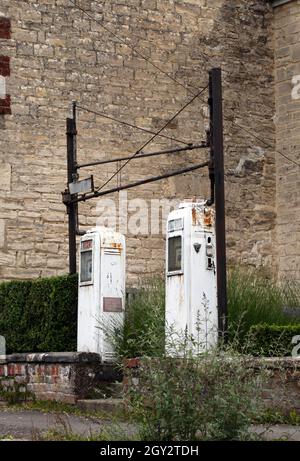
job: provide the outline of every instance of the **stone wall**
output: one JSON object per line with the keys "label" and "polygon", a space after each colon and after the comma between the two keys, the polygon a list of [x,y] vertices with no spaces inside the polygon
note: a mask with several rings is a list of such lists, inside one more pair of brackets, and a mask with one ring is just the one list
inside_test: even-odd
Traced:
{"label": "stone wall", "polygon": [[[261,357],[252,360],[247,364],[254,373],[262,369],[265,379],[261,393],[261,397],[264,408],[268,409],[288,415],[292,412],[300,413],[300,357],[270,358]],[[136,389],[141,389],[142,384],[141,373],[145,372],[145,366],[142,359],[135,358],[126,360],[124,366],[124,391],[130,395],[129,391]],[[257,392],[257,388],[252,391]]]}
{"label": "stone wall", "polygon": [[[0,0],[0,45],[1,49],[0,72],[9,61],[9,73],[6,77],[5,112],[0,103],[0,162],[1,174],[0,191],[0,279],[27,278],[64,273],[67,269],[67,218],[61,195],[66,183],[66,156],[65,119],[70,113],[70,102],[75,99],[82,106],[94,109],[152,130],[157,130],[185,103],[191,98],[191,94],[110,34],[67,0]],[[131,0],[107,1],[77,0],[80,6],[131,45],[193,92],[207,84],[209,68],[222,65],[224,82],[225,151],[228,246],[229,262],[264,267],[274,274],[278,270],[275,240],[275,152],[238,127],[235,122],[274,146],[273,28],[273,12],[268,3],[260,0]],[[78,120],[78,162],[110,158],[117,155],[134,153],[150,136],[79,109]],[[186,198],[209,197],[207,171],[201,171],[128,191],[129,214],[134,221],[137,203],[130,199],[143,198],[149,207],[161,198],[181,200]],[[141,275],[162,272],[164,264],[164,239],[161,231],[152,233],[147,228],[144,235],[127,232],[128,281],[135,285]],[[203,141],[207,124],[207,92],[187,108],[164,133],[169,136],[188,142]],[[155,160],[132,161],[122,172],[121,183],[131,181],[186,165],[206,157],[206,153],[202,150],[179,156],[165,156]],[[108,203],[98,199],[79,206],[81,228],[95,226],[101,204]],[[96,186],[102,185],[116,170],[116,164],[83,171],[81,178],[94,173]],[[148,149],[155,150],[179,143],[158,137]],[[117,205],[119,197],[116,193],[112,198]],[[118,181],[115,177],[111,184],[115,186]]]}
{"label": "stone wall", "polygon": [[[300,165],[300,134],[299,130],[300,116],[300,5],[298,1],[292,1],[274,9],[275,45],[275,81],[276,103],[276,149],[280,152],[276,153],[276,172],[277,183],[276,192],[277,214],[277,241],[279,261],[279,277],[294,277],[300,280],[300,194],[300,168],[293,161]],[[291,158],[292,162],[283,156]]]}
{"label": "stone wall", "polygon": [[[113,364],[102,363],[99,354],[81,352],[75,353],[14,354],[0,357],[0,400],[22,401],[27,399],[52,400],[73,404],[82,399],[90,399],[106,396],[110,385],[122,380],[122,375],[119,368],[115,368]],[[250,365],[254,370],[261,368],[269,371],[269,378],[263,393],[263,397],[266,407],[288,413],[295,410],[300,414],[300,357],[294,358],[268,358],[254,359]],[[139,359],[127,359],[124,364],[124,374],[123,385],[126,393],[130,387],[140,386],[140,370],[144,363]]]}
{"label": "stone wall", "polygon": [[73,404],[79,399],[91,398],[101,394],[102,389],[106,386],[120,379],[120,372],[116,370],[113,365],[101,363],[100,356],[94,353],[44,353],[42,354],[16,354],[0,357],[0,400],[22,401],[35,399],[40,400],[53,400]]}

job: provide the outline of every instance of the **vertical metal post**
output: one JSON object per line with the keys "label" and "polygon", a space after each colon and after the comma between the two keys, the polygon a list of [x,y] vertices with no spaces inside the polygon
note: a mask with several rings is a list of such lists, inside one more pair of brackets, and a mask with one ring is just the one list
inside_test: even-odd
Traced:
{"label": "vertical metal post", "polygon": [[[67,148],[67,176],[68,184],[76,179],[77,175],[76,143],[76,127],[75,106],[73,103],[73,118],[67,118],[66,122]],[[77,209],[78,205],[74,203],[67,203],[68,220],[69,240],[69,273],[72,274],[76,273],[76,240],[77,218]]]}
{"label": "vertical metal post", "polygon": [[227,287],[226,264],[226,249],[225,226],[225,204],[224,181],[224,168],[223,145],[223,125],[222,102],[222,80],[220,68],[213,68],[210,73],[210,93],[211,121],[211,130],[210,134],[211,144],[211,152],[214,168],[214,173],[210,179],[214,181],[215,189],[216,232],[216,248],[217,270],[217,287],[218,309],[218,315],[219,331],[220,337],[226,340],[227,330]]}

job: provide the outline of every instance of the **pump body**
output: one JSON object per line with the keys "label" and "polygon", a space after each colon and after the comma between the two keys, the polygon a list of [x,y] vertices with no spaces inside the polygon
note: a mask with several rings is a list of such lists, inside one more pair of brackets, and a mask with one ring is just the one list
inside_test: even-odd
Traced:
{"label": "pump body", "polygon": [[196,353],[206,351],[217,344],[218,336],[218,322],[217,297],[215,243],[215,233],[214,210],[203,203],[193,203],[188,202],[180,204],[179,209],[170,212],[167,222],[166,267],[166,347],[170,354],[175,353],[176,346],[171,344],[178,338],[181,342],[184,338],[194,339],[190,342]]}
{"label": "pump body", "polygon": [[100,354],[103,361],[113,361],[115,357],[114,349],[110,338],[114,327],[121,327],[124,320],[125,298],[125,236],[108,229],[99,227],[88,231],[80,240],[78,309],[78,332],[77,347],[78,351],[95,352]]}

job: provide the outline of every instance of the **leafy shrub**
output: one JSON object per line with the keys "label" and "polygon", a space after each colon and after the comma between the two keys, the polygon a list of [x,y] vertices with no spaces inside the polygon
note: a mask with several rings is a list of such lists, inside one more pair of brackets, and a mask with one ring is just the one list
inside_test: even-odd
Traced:
{"label": "leafy shrub", "polygon": [[295,336],[300,335],[300,323],[296,324],[290,325],[270,325],[266,324],[254,325],[250,328],[247,344],[247,352],[255,356],[291,356],[293,346],[292,339]]}
{"label": "leafy shrub", "polygon": [[[228,308],[229,340],[232,346],[236,347],[240,352],[247,351],[249,340],[249,333],[252,327],[259,324],[277,325],[281,326],[300,323],[300,296],[299,285],[286,281],[280,284],[276,284],[272,281],[251,270],[239,270],[230,271],[228,282]],[[108,334],[113,343],[120,358],[145,356],[158,357],[164,353],[165,331],[165,304],[164,281],[159,279],[151,280],[143,287],[138,289],[135,296],[126,304],[125,323],[124,328],[114,324]],[[274,343],[263,349],[271,356],[274,349]],[[255,342],[255,338],[249,342],[255,353]],[[290,344],[283,348],[286,352],[291,350]],[[277,355],[287,353],[282,353],[277,347]],[[289,307],[289,316],[286,311],[285,306]]]}
{"label": "leafy shrub", "polygon": [[77,323],[77,287],[78,279],[76,275],[46,278],[26,281],[17,281],[0,283],[0,335],[4,336],[6,340],[7,353],[27,352],[66,351],[76,351]]}
{"label": "leafy shrub", "polygon": [[[260,397],[264,379],[264,371],[255,374],[249,363],[249,358],[238,354],[231,350],[223,351],[216,350],[212,353],[196,357],[185,356],[180,358],[163,357],[159,359],[143,358],[138,373],[139,385],[129,387],[128,396],[129,401],[128,408],[133,418],[138,424],[141,440],[172,441],[176,440],[185,441],[198,439],[203,440],[244,440],[251,437],[248,432],[254,414],[262,411]],[[136,384],[136,371],[130,371],[128,380]]]}

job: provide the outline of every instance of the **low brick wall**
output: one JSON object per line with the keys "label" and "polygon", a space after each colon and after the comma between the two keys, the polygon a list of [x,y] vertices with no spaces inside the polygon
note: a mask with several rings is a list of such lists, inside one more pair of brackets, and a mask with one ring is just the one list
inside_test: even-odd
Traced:
{"label": "low brick wall", "polygon": [[[267,373],[268,378],[263,390],[262,397],[265,407],[287,414],[295,410],[300,416],[300,357],[288,357],[286,358],[254,358],[249,363],[254,373],[263,368]],[[140,386],[140,370],[144,363],[138,357],[124,361],[124,388],[126,392],[130,387],[134,388]]]}
{"label": "low brick wall", "polygon": [[101,362],[100,355],[93,353],[81,353],[58,353],[14,354],[0,357],[0,399],[23,400],[31,399],[46,400],[53,400],[73,404],[79,399],[94,398],[98,392],[108,384],[122,379],[119,372],[113,365]]}

